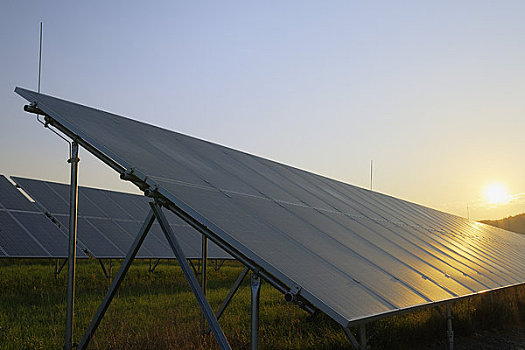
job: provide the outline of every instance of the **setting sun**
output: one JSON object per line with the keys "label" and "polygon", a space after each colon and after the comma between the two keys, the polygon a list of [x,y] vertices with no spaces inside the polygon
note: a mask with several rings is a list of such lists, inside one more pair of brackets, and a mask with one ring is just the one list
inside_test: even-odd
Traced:
{"label": "setting sun", "polygon": [[504,204],[509,202],[511,197],[506,188],[503,184],[499,183],[493,183],[486,187],[484,194],[487,202],[491,204]]}

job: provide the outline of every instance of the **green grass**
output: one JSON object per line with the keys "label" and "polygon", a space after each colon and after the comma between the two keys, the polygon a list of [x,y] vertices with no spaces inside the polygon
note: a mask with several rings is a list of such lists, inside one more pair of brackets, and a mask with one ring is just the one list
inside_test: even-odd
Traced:
{"label": "green grass", "polygon": [[[173,262],[162,262],[153,273],[148,273],[148,262],[138,261],[133,264],[90,345],[90,349],[216,349],[213,336],[200,337],[200,311],[179,267]],[[0,349],[60,349],[63,343],[66,297],[66,267],[56,281],[53,274],[54,262],[46,260],[24,260],[0,259]],[[260,349],[350,349],[349,343],[337,324],[324,315],[311,316],[293,304],[286,303],[282,295],[267,283],[263,283],[261,293],[260,318]],[[445,343],[446,325],[444,317],[434,307],[373,322],[366,327],[372,349],[399,349],[414,348],[437,342]],[[492,303],[488,294],[454,303],[454,330],[457,335],[469,335],[480,329],[502,328],[520,323],[525,316],[525,289],[521,288],[497,292]],[[89,323],[109,286],[109,282],[103,275],[97,261],[79,261],[77,268],[77,279],[74,340],[78,342]],[[244,282],[220,321],[227,338],[234,349],[248,349],[250,333],[250,300],[249,277]],[[213,309],[218,307],[242,269],[236,262],[228,262],[218,271],[209,268],[208,298]]]}

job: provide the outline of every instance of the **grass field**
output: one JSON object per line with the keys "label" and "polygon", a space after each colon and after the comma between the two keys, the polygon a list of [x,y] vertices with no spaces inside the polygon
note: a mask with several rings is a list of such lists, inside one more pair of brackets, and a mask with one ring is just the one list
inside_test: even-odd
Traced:
{"label": "grass field", "polygon": [[[174,262],[162,262],[153,273],[148,272],[148,261],[135,261],[90,345],[92,349],[216,349],[213,336],[200,337],[200,312],[180,269]],[[60,349],[63,342],[66,296],[66,267],[56,281],[53,275],[54,262],[49,260],[24,260],[0,259],[0,349]],[[260,320],[260,349],[350,349],[349,343],[338,325],[326,316],[320,315],[311,316],[294,305],[285,302],[282,295],[264,282],[261,291]],[[382,319],[366,325],[371,349],[394,349],[423,348],[429,344],[442,343],[445,350],[446,332],[446,320],[436,307],[403,315]],[[488,295],[482,295],[453,304],[455,335],[468,335],[483,329],[503,328],[519,324],[525,317],[525,288],[498,291],[492,298]],[[78,262],[74,340],[78,342],[100,303],[109,285],[96,260]],[[248,349],[250,333],[250,300],[249,277],[244,282],[220,321],[227,338],[234,349]],[[242,269],[236,262],[227,262],[219,271],[209,268],[208,297],[213,310],[217,308]]]}

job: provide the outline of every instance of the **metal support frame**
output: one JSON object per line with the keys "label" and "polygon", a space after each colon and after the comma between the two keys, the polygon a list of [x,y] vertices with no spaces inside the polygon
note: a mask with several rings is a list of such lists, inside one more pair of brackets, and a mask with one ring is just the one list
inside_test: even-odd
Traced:
{"label": "metal support frame", "polygon": [[[215,259],[215,266],[214,270],[218,272],[223,265],[226,260],[224,259]],[[218,261],[221,260],[221,261],[219,264]]]}
{"label": "metal support frame", "polygon": [[109,259],[108,269],[106,269],[102,259],[98,259],[100,265],[104,274],[107,279],[111,279],[112,275],[112,259]]}
{"label": "metal support frame", "polygon": [[56,259],[55,267],[54,276],[56,280],[58,277],[58,276],[66,264],[68,260],[67,257],[60,265],[59,262],[59,258]]}
{"label": "metal support frame", "polygon": [[173,251],[196,299],[201,309],[205,316],[208,323],[221,350],[227,349],[231,349],[229,344],[206,298],[203,294],[202,290],[185,257],[181,247],[176,238],[161,208],[158,204],[151,204],[152,208],[169,244]]}
{"label": "metal support frame", "polygon": [[452,326],[452,315],[450,303],[446,303],[447,327],[448,350],[453,350],[454,346],[454,334]]}
{"label": "metal support frame", "polygon": [[[201,253],[202,251],[201,260],[201,286],[202,292],[204,297],[206,297],[207,291],[207,269],[208,247],[208,240],[206,236],[202,233],[202,240]],[[201,334],[206,334],[206,322],[204,313],[201,313]]]}
{"label": "metal support frame", "polygon": [[360,350],[366,350],[367,348],[367,343],[366,328],[366,324],[361,324],[359,328],[360,340]]}
{"label": "metal support frame", "polygon": [[196,267],[195,266],[191,259],[187,259],[196,277],[198,277],[200,274],[199,269]]}
{"label": "metal support frame", "polygon": [[138,234],[130,248],[120,268],[112,282],[110,287],[96,313],[93,319],[85,333],[83,338],[78,347],[81,350],[87,347],[94,333],[98,327],[121,283],[138,251],[151,227],[155,219],[153,211],[151,209]]}
{"label": "metal support frame", "polygon": [[74,300],[75,288],[76,251],[77,229],[78,186],[78,170],[79,156],[78,158],[79,144],[73,140],[71,150],[71,157],[68,161],[71,165],[70,203],[69,230],[68,259],[68,274],[67,297],[66,322],[65,337],[63,349],[68,350],[72,349],[74,345],[72,341],[73,333]]}
{"label": "metal support frame", "polygon": [[353,334],[348,328],[344,327],[343,326],[343,330],[345,334],[349,340],[352,346],[355,350],[366,350],[368,349],[366,333],[366,324],[361,324],[359,327],[359,335],[360,341],[357,340]]}
{"label": "metal support frame", "polygon": [[250,350],[258,350],[258,335],[259,313],[259,308],[260,292],[261,280],[259,274],[254,271],[251,275],[251,328],[251,343]]}
{"label": "metal support frame", "polygon": [[152,267],[152,259],[149,259],[149,267],[148,271],[151,273],[153,273],[157,267],[160,261],[160,257],[159,259],[156,259],[156,261]]}
{"label": "metal support frame", "polygon": [[[218,310],[215,315],[218,320],[219,320],[222,315],[229,304],[242,283],[244,279],[250,270],[248,267],[244,267],[244,268],[239,275],[237,279],[232,286],[228,294],[219,307]],[[210,331],[208,327],[207,332],[208,335]]]}
{"label": "metal support frame", "polygon": [[234,295],[235,294],[245,278],[249,271],[249,267],[244,267],[244,268],[239,275],[237,279],[230,290],[228,294],[221,304],[216,314],[217,319],[219,319],[231,301]]}

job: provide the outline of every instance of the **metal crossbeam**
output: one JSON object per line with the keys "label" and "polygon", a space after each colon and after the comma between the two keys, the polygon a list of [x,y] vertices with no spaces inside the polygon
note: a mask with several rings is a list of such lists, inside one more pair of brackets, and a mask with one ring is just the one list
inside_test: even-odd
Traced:
{"label": "metal crossbeam", "polygon": [[153,210],[151,210],[144,222],[138,234],[130,248],[117,274],[104,298],[103,302],[99,307],[78,348],[81,350],[86,348],[99,325],[112,300],[138,251],[151,227],[155,219],[155,216]]}
{"label": "metal crossbeam", "polygon": [[231,348],[213,312],[205,297],[199,284],[189,265],[177,240],[161,208],[158,204],[153,204],[152,208],[159,223],[178,261],[189,284],[191,289],[194,294],[201,309],[204,314],[209,325],[220,348],[223,350]]}

